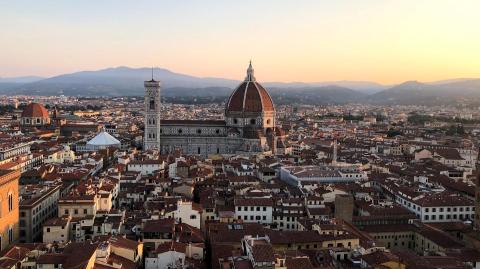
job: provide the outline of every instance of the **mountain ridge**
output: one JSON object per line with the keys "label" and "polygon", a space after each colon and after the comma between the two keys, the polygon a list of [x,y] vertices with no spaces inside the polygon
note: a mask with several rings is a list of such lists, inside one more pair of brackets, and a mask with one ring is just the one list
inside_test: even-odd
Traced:
{"label": "mountain ridge", "polygon": [[[318,82],[261,82],[280,103],[296,102],[303,103],[343,103],[352,102],[382,104],[430,104],[456,102],[466,99],[480,101],[480,79],[474,78],[456,78],[431,82],[408,81],[395,85],[383,85],[375,82],[365,81],[350,81],[346,80]],[[152,68],[133,68],[125,66],[119,66],[95,70],[89,70],[70,73],[47,78],[31,76],[12,78],[0,78],[0,93],[9,95],[18,94],[41,95],[94,96],[120,96],[143,95],[143,81],[148,80],[152,75]],[[230,94],[232,89],[242,82],[238,80],[214,77],[199,77],[186,74],[177,73],[165,68],[153,67],[154,78],[161,81],[163,95],[173,98],[182,97],[198,97],[216,100]]]}

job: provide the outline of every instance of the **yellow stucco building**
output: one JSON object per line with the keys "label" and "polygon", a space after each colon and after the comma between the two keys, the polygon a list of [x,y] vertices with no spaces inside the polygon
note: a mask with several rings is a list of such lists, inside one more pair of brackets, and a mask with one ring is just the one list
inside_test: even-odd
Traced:
{"label": "yellow stucco building", "polygon": [[17,241],[19,234],[19,185],[20,171],[4,170],[0,170],[0,251],[4,250],[11,244]]}

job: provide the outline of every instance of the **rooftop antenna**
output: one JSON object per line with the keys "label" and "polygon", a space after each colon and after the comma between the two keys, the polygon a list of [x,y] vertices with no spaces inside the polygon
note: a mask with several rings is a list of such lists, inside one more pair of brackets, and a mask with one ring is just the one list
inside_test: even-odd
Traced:
{"label": "rooftop antenna", "polygon": [[154,67],[152,66],[151,70],[152,80],[153,82],[153,71]]}

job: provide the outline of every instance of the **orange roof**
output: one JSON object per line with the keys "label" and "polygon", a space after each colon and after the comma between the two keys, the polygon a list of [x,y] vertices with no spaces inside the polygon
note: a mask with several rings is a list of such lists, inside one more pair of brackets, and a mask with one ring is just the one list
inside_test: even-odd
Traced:
{"label": "orange roof", "polygon": [[31,118],[32,117],[45,118],[49,118],[49,114],[47,110],[42,104],[36,103],[31,103],[26,106],[21,115],[21,117]]}

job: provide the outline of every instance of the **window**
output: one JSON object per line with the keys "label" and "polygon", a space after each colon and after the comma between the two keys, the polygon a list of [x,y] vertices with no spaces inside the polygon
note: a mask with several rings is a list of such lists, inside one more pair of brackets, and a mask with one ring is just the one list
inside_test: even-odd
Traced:
{"label": "window", "polygon": [[255,123],[256,125],[256,120],[255,119],[251,119],[250,122],[250,124],[254,125]]}
{"label": "window", "polygon": [[78,213],[78,209],[74,209],[74,214],[77,215]]}
{"label": "window", "polygon": [[192,215],[191,214],[190,219],[196,219],[198,217],[196,215]]}
{"label": "window", "polygon": [[267,119],[266,123],[269,124],[270,124],[270,119]]}
{"label": "window", "polygon": [[11,226],[8,231],[8,235],[9,243],[12,243],[13,241],[13,229]]}
{"label": "window", "polygon": [[10,193],[8,195],[8,208],[9,212],[13,210],[13,195],[14,194]]}
{"label": "window", "polygon": [[215,134],[217,134],[221,133],[220,132],[219,128],[218,130],[217,128],[215,132],[217,133]]}
{"label": "window", "polygon": [[48,234],[50,232],[50,228],[48,228],[46,230]]}
{"label": "window", "polygon": [[150,100],[150,109],[155,109],[155,102],[152,98],[152,100]]}
{"label": "window", "polygon": [[197,134],[201,134],[202,133],[201,129],[197,129]]}
{"label": "window", "polygon": [[237,207],[237,211],[243,211],[241,209],[243,208],[239,207],[241,206]]}
{"label": "window", "polygon": [[67,209],[65,209],[64,212],[64,214],[68,215],[69,214],[69,210]]}
{"label": "window", "polygon": [[84,209],[83,212],[85,214],[87,214],[88,210],[86,209]]}
{"label": "window", "polygon": [[182,128],[181,130],[180,128],[178,131],[179,134],[182,134],[183,132]]}
{"label": "window", "polygon": [[233,123],[236,124],[238,124],[238,119],[234,118],[236,119],[233,119]]}
{"label": "window", "polygon": [[201,152],[201,148],[199,146],[197,149],[197,154],[200,154]]}

